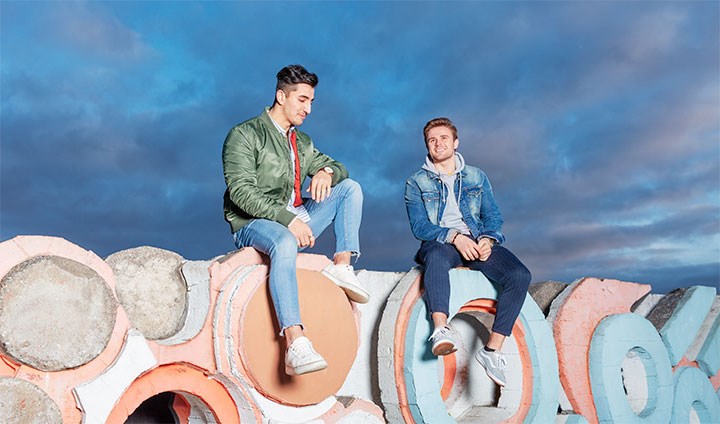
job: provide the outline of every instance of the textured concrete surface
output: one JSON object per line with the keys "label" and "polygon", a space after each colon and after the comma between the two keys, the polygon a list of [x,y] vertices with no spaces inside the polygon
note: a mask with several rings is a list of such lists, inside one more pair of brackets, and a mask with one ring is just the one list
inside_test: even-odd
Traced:
{"label": "textured concrete surface", "polygon": [[646,316],[646,317],[655,327],[659,332],[665,324],[671,317],[677,306],[685,295],[687,288],[679,288],[670,292],[661,299]]}
{"label": "textured concrete surface", "polygon": [[568,285],[561,282],[548,281],[530,285],[528,291],[531,296],[545,316],[548,316],[552,302]]}
{"label": "textured concrete surface", "polygon": [[52,399],[38,387],[31,383],[17,379],[0,377],[0,422],[4,423],[41,424],[62,422],[61,414],[58,407]]}
{"label": "textured concrete surface", "polygon": [[0,345],[6,354],[18,361],[43,371],[57,371],[77,367],[90,361],[99,355],[107,345],[113,329],[117,312],[117,303],[105,281],[89,267],[72,260],[55,256],[38,256],[25,261],[14,267],[0,281]]}
{"label": "textured concrete surface", "polygon": [[148,340],[161,340],[175,335],[184,325],[187,306],[187,286],[180,272],[184,259],[176,253],[152,247],[144,246],[114,253],[105,259],[116,275],[116,293],[133,326],[142,332]]}

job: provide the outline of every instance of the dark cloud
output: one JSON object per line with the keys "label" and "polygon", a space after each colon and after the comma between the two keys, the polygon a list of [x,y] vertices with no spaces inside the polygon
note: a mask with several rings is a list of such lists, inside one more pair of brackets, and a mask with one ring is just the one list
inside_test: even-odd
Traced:
{"label": "dark cloud", "polygon": [[[691,284],[717,285],[720,280],[720,76],[720,60],[718,4],[710,2],[476,3],[472,2],[378,3],[117,3],[2,3],[2,147],[0,159],[1,239],[21,234],[56,234],[103,255],[145,243],[173,250],[193,259],[209,258],[233,249],[227,226],[222,219],[221,195],[224,189],[219,155],[228,128],[258,113],[271,102],[275,72],[288,63],[302,63],[320,76],[313,113],[302,129],[312,135],[320,149],[345,163],[365,192],[361,267],[378,270],[407,271],[418,245],[409,230],[403,202],[404,180],[420,166],[426,153],[420,129],[429,118],[448,115],[458,124],[464,158],[488,172],[505,218],[509,247],[528,264],[536,280],[572,280],[585,275],[653,283],[659,291]],[[313,251],[330,255],[334,246],[330,229]]]}

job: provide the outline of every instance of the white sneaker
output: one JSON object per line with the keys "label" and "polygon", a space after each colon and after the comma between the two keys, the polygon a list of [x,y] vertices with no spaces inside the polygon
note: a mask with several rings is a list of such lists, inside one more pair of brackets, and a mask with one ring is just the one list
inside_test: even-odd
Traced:
{"label": "white sneaker", "polygon": [[456,351],[456,335],[452,328],[448,326],[436,327],[428,340],[432,342],[432,353],[437,356],[442,356],[447,355]]}
{"label": "white sneaker", "polygon": [[369,300],[369,293],[363,289],[360,282],[355,274],[352,265],[342,265],[330,264],[322,272],[322,274],[329,278],[341,288],[344,290],[348,298],[353,301],[359,303],[367,303]]}
{"label": "white sneaker", "polygon": [[295,339],[286,351],[285,364],[285,372],[289,375],[300,375],[317,371],[327,368],[327,363],[321,355],[315,351],[310,340],[306,337],[302,336]]}

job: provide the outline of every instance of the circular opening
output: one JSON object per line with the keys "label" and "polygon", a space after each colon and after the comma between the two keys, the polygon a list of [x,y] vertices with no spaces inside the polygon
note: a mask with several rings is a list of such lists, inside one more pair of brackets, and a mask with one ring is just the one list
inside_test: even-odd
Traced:
{"label": "circular opening", "polygon": [[175,400],[175,394],[171,392],[163,392],[145,400],[125,421],[126,424],[140,424],[163,423],[172,423],[177,422],[176,417],[173,411],[173,404]]}
{"label": "circular opening", "polygon": [[[440,370],[439,377],[448,413],[459,423],[498,422],[509,419],[519,407],[519,397],[506,396],[500,389],[487,375],[484,369],[474,358],[475,353],[488,341],[495,315],[486,312],[476,311],[468,311],[456,314],[449,322],[459,336],[458,351],[453,355],[439,358]],[[502,349],[508,361],[506,372],[509,386],[522,387],[522,369],[517,346],[512,336],[506,339]]]}
{"label": "circular opening", "polygon": [[635,414],[641,417],[649,416],[654,410],[656,406],[658,385],[657,382],[657,375],[653,359],[649,353],[644,349],[640,347],[635,347],[627,352],[621,366],[621,373],[623,385],[627,400],[631,408]]}

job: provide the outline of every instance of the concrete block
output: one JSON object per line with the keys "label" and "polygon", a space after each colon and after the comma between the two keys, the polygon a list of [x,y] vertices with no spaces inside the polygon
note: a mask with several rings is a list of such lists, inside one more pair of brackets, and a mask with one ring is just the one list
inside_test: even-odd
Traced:
{"label": "concrete block", "polygon": [[549,313],[552,302],[569,284],[551,281],[541,282],[542,283],[530,284],[528,292],[546,317]]}
{"label": "concrete block", "polygon": [[106,422],[114,406],[123,393],[138,376],[157,364],[157,360],[150,349],[145,339],[139,331],[131,329],[128,333],[125,345],[113,364],[99,376],[75,388],[74,392],[79,405],[84,412],[84,419],[88,422],[96,422],[101,423]]}
{"label": "concrete block", "polygon": [[117,311],[117,303],[107,282],[92,269],[81,263],[58,256],[36,256],[21,263],[10,270],[0,281],[0,342],[7,355],[20,362],[42,371],[57,371],[73,368],[87,363],[99,355],[108,344],[114,327]]}
{"label": "concrete block", "polygon": [[377,404],[381,404],[378,380],[378,373],[387,370],[387,363],[379,361],[378,354],[378,333],[383,310],[392,291],[406,273],[390,272],[379,272],[360,270],[356,275],[364,287],[369,290],[371,294],[369,302],[365,304],[355,304],[360,316],[360,324],[359,345],[357,355],[344,383],[336,395],[371,400]]}
{"label": "concrete block", "polygon": [[176,253],[152,247],[144,246],[114,253],[105,259],[115,273],[117,297],[127,314],[133,327],[137,328],[149,340],[159,340],[168,338],[174,335],[183,327],[188,303],[187,296],[188,289],[180,271],[184,259]]}
{"label": "concrete block", "polygon": [[673,366],[677,365],[693,342],[712,306],[716,293],[715,287],[697,286],[675,291],[670,294],[658,304],[648,316],[648,318],[658,330],[667,348]]}
{"label": "concrete block", "polygon": [[60,411],[56,403],[41,389],[32,383],[19,379],[7,377],[0,377],[0,422],[7,423],[39,424],[50,423],[61,423],[62,419]]}
{"label": "concrete block", "polygon": [[665,296],[664,294],[653,294],[651,293],[639,300],[636,304],[631,307],[631,312],[635,313],[644,317],[646,317],[654,308]]}
{"label": "concrete block", "polygon": [[713,376],[720,372],[720,316],[716,316],[713,324],[710,328],[696,359],[701,369],[705,372],[707,376]]}
{"label": "concrete block", "polygon": [[185,282],[188,291],[187,296],[187,307],[184,321],[182,327],[177,333],[166,339],[158,340],[159,343],[165,345],[171,345],[183,343],[192,339],[199,334],[208,318],[208,314],[210,309],[210,275],[208,269],[212,261],[187,261],[181,265],[181,274]]}
{"label": "concrete block", "polygon": [[682,422],[687,422],[693,408],[701,423],[716,423],[720,417],[720,400],[716,394],[706,375],[698,369],[693,367],[681,367],[676,370],[674,377],[674,396],[672,404],[672,418],[671,422],[675,423]]}
{"label": "concrete block", "polygon": [[[668,356],[661,339],[651,323],[637,314],[627,313],[608,316],[601,321],[593,335],[589,353],[590,377],[599,423],[644,423],[651,424],[670,421],[671,407],[673,397],[671,368]],[[626,396],[626,385],[622,379],[633,378],[627,373],[623,374],[622,366],[628,352],[634,351],[642,360],[648,375],[654,377],[646,379],[649,397],[647,407],[639,414],[634,413]]]}

